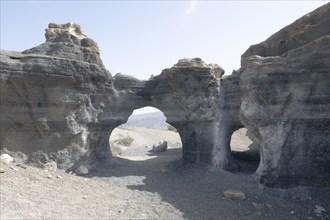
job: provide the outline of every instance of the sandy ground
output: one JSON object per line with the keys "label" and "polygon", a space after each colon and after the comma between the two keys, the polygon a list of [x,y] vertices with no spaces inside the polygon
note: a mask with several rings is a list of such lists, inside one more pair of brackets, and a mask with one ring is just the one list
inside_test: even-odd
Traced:
{"label": "sandy ground", "polygon": [[[330,189],[301,186],[288,189],[272,189],[257,184],[254,180],[252,174],[258,164],[257,160],[245,160],[242,156],[241,165],[246,165],[242,172],[234,173],[214,169],[207,165],[188,164],[184,165],[181,159],[182,149],[178,146],[172,146],[165,152],[151,155],[144,146],[132,146],[123,151],[121,155],[114,158],[110,161],[100,162],[88,175],[81,177],[59,171],[47,172],[41,169],[31,167],[21,168],[14,163],[8,165],[1,163],[0,214],[0,219],[234,219],[330,219]],[[234,200],[223,196],[225,190],[239,190],[245,194],[245,200]]]}
{"label": "sandy ground", "polygon": [[150,147],[155,143],[161,140],[167,140],[169,148],[174,147],[181,147],[182,145],[181,141],[180,136],[177,132],[167,130],[153,129],[142,127],[135,127],[121,126],[115,129],[114,129],[110,136],[109,145],[110,143],[112,154],[115,155],[120,155],[125,154],[126,156],[129,152],[133,157],[135,153],[132,150],[132,149],[127,152],[124,152],[132,146],[137,147],[136,149],[143,147],[149,146]]}

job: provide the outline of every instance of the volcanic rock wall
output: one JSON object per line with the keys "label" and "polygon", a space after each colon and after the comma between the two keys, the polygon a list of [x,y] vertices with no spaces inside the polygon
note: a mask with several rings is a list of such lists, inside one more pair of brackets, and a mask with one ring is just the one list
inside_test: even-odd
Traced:
{"label": "volcanic rock wall", "polygon": [[257,142],[261,149],[261,161],[256,173],[257,178],[262,182],[269,185],[288,185],[296,183],[307,184],[329,183],[330,177],[330,4],[326,4],[296,21],[273,35],[264,42],[250,47],[242,56],[240,73],[241,105],[240,119],[247,128],[253,140]]}

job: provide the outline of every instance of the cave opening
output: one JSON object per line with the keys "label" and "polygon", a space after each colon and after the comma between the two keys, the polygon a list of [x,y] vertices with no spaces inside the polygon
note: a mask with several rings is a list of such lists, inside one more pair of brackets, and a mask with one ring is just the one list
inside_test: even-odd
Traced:
{"label": "cave opening", "polygon": [[231,150],[231,152],[233,156],[238,163],[240,167],[240,171],[244,172],[245,173],[254,173],[257,169],[259,165],[260,161],[260,150],[258,146],[254,143],[250,139],[247,134],[247,129],[245,128],[241,128],[232,133],[230,144]]}
{"label": "cave opening", "polygon": [[167,119],[162,111],[156,108],[149,106],[138,109],[135,109],[128,119],[126,123],[120,125],[113,130],[109,138],[109,145],[113,156],[126,159],[132,161],[141,161],[162,158],[161,161],[166,162],[177,161],[182,160],[182,145],[181,138],[176,128],[166,122]]}

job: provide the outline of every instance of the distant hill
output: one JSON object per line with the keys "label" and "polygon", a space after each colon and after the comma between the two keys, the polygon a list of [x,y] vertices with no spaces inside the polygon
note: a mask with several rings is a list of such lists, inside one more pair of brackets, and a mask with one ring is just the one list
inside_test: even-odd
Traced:
{"label": "distant hill", "polygon": [[162,112],[161,111],[157,111],[157,112],[146,113],[142,114],[137,114],[131,115],[128,119],[127,123],[125,124],[126,126],[135,127],[142,127],[154,129],[168,130],[169,128],[169,124],[166,123],[166,118]]}

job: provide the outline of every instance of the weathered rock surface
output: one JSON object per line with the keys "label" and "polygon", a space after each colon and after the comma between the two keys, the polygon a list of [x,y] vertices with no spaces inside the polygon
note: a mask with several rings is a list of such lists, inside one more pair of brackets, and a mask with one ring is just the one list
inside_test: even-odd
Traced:
{"label": "weathered rock surface", "polygon": [[110,158],[111,154],[108,142],[112,130],[119,125],[125,123],[134,109],[146,106],[153,106],[162,110],[170,123],[177,128],[181,136],[183,144],[183,156],[185,162],[211,162],[213,148],[216,141],[214,129],[217,125],[217,108],[219,80],[224,72],[217,64],[205,64],[200,58],[190,59],[182,59],[170,69],[165,69],[161,74],[146,81],[142,81],[123,74],[118,74],[113,78],[109,72],[105,69],[100,58],[97,44],[83,33],[79,25],[71,23],[60,25],[51,23],[46,30],[46,42],[36,47],[20,52],[1,51],[1,73],[0,77],[1,91],[1,151],[12,152],[16,155],[25,155],[19,160],[32,165],[41,167],[50,160],[56,162],[59,168],[74,171],[83,165],[87,168],[97,160]]}
{"label": "weathered rock surface", "polygon": [[261,161],[256,173],[257,178],[262,182],[268,185],[286,185],[294,183],[311,184],[330,183],[330,173],[330,75],[330,4],[328,3],[294,22],[281,30],[260,44],[252,46],[242,55],[242,64],[240,72],[241,106],[240,119],[247,128],[253,140],[258,143],[261,149]]}
{"label": "weathered rock surface", "polygon": [[98,137],[99,133],[95,134],[94,130],[98,130],[98,116],[107,102],[113,97],[112,78],[109,72],[105,69],[100,61],[98,49],[95,44],[88,45],[81,43],[86,39],[78,25],[69,24],[59,25],[50,24],[46,32],[47,42],[22,53],[5,51],[1,50],[1,72],[0,77],[1,93],[1,125],[0,129],[1,135],[0,149],[18,152],[28,156],[25,162],[40,167],[48,161],[56,161],[60,169],[65,169],[73,165],[79,158],[92,152],[88,151],[101,142]]}
{"label": "weathered rock surface", "polygon": [[61,58],[68,60],[76,60],[89,63],[92,63],[103,67],[103,64],[100,58],[100,54],[99,49],[96,42],[86,36],[83,32],[81,28],[78,24],[71,23],[61,24],[50,23],[47,28],[45,33],[46,41],[45,43],[33,48],[26,50],[21,53],[26,54],[36,54],[54,57]]}
{"label": "weathered rock surface", "polygon": [[[219,96],[219,84],[221,76],[225,73],[218,65],[212,64],[206,64],[199,58],[190,59],[186,58],[181,60],[171,68],[163,70],[160,75],[153,77],[146,81],[141,81],[133,77],[123,74],[118,74],[114,76],[114,85],[120,97],[118,101],[116,119],[124,124],[134,109],[140,108],[146,106],[152,106],[161,110],[167,118],[167,122],[174,126],[178,131],[182,140],[183,152],[183,158],[185,162],[199,162],[212,163],[212,150],[217,143],[218,115],[217,109]],[[125,103],[131,103],[127,106]]]}
{"label": "weathered rock surface", "polygon": [[232,133],[239,129],[243,127],[239,117],[240,112],[241,100],[241,93],[239,84],[240,82],[240,76],[236,70],[230,76],[224,76],[221,80],[218,107],[219,124],[218,129],[216,137],[218,143],[213,150],[213,163],[216,167],[220,167],[224,169],[232,171],[237,170],[241,167],[234,161],[232,157],[230,144]]}

